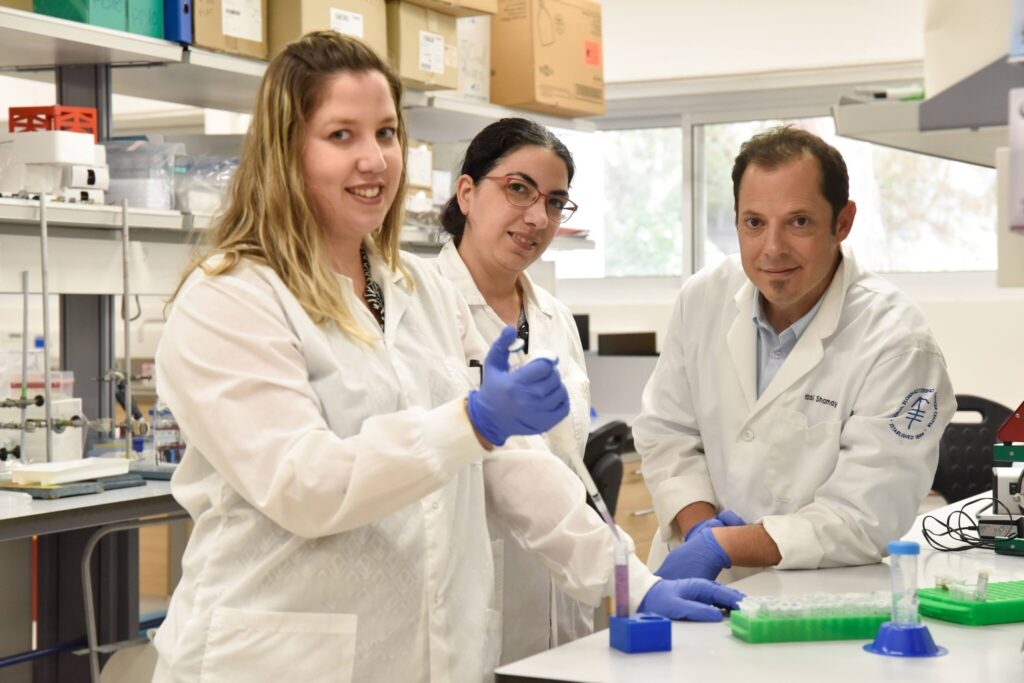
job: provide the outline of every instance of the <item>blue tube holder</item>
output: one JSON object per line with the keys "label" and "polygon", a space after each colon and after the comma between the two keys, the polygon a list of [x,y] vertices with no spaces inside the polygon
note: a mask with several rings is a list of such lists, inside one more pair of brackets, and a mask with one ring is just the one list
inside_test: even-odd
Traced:
{"label": "blue tube holder", "polygon": [[668,651],[672,650],[671,639],[671,621],[664,617],[651,613],[638,613],[629,617],[610,617],[610,646],[627,654],[647,652]]}
{"label": "blue tube holder", "polygon": [[863,649],[874,654],[903,657],[933,657],[947,654],[948,650],[935,644],[927,626],[923,624],[906,625],[902,624],[896,624],[890,621],[882,624],[873,642],[863,646]]}

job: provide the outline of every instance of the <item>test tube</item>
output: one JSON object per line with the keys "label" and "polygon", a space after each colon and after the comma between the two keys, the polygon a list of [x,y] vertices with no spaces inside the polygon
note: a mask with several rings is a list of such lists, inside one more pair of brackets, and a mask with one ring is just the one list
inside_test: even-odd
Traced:
{"label": "test tube", "polygon": [[619,540],[615,543],[614,557],[615,561],[615,612],[617,617],[628,618],[630,615],[628,561],[629,552],[625,543]]}
{"label": "test tube", "polygon": [[892,602],[891,621],[894,625],[911,626],[916,626],[919,622],[917,591],[917,558],[920,552],[920,546],[916,542],[908,541],[893,541],[888,544],[888,551],[890,555],[891,578],[892,584]]}
{"label": "test tube", "polygon": [[982,569],[979,570],[977,582],[974,595],[977,601],[987,601],[987,590],[989,579],[989,569]]}

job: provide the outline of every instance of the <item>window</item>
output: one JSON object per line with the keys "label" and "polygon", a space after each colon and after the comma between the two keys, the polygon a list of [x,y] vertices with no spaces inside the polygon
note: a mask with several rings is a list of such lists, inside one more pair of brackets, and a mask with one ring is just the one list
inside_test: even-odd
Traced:
{"label": "window", "polygon": [[637,276],[679,276],[682,272],[682,136],[680,127],[590,132],[553,130],[573,154],[577,169],[570,194],[581,207],[565,227],[587,229],[596,247],[592,250],[549,250],[544,258],[555,261],[558,278],[591,278]]}
{"label": "window", "polygon": [[850,198],[857,203],[858,211],[849,241],[863,266],[878,272],[937,272],[991,270],[996,269],[996,177],[993,169],[912,153],[836,136],[833,121],[829,116],[785,121],[752,121],[694,126],[695,148],[700,150],[696,167],[695,210],[697,245],[703,244],[703,265],[713,264],[737,250],[731,176],[732,162],[742,143],[758,132],[781,123],[791,123],[819,135],[838,149],[846,161],[850,175]]}

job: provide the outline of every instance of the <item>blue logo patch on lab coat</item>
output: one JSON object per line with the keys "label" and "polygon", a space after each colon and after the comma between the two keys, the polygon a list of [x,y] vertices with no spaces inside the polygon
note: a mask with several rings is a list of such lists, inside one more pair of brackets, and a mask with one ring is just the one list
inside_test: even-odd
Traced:
{"label": "blue logo patch on lab coat", "polygon": [[912,391],[904,398],[900,406],[889,420],[889,428],[895,435],[908,440],[916,440],[922,438],[927,431],[934,425],[938,414],[938,397],[935,389],[920,388]]}

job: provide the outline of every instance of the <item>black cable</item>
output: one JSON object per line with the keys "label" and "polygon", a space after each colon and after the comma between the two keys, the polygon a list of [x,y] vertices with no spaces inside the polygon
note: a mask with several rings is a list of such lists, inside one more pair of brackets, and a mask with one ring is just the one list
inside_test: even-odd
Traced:
{"label": "black cable", "polygon": [[[943,552],[956,552],[975,548],[995,550],[994,541],[979,538],[977,522],[967,510],[969,506],[986,501],[989,503],[973,514],[978,515],[991,507],[996,515],[1000,506],[1006,509],[1008,515],[1012,514],[1008,507],[996,498],[982,497],[966,501],[960,508],[949,513],[944,521],[933,515],[926,515],[922,521],[922,534],[926,541],[933,549]],[[938,526],[938,530],[933,530],[928,527],[929,520]],[[942,542],[948,539],[962,545],[947,545]],[[1009,538],[1017,538],[1015,534]]]}

